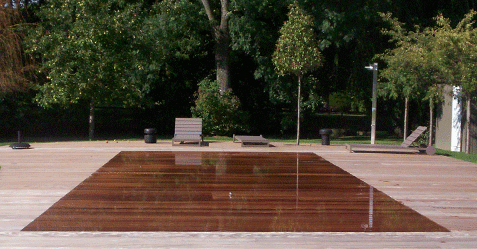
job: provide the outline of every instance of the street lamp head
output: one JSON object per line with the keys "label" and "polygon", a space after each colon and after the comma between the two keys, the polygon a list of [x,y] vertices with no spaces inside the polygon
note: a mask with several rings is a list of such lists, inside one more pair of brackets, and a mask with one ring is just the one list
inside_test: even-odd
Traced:
{"label": "street lamp head", "polygon": [[374,63],[368,66],[365,66],[365,69],[372,70],[376,70],[377,72],[378,68],[378,63]]}

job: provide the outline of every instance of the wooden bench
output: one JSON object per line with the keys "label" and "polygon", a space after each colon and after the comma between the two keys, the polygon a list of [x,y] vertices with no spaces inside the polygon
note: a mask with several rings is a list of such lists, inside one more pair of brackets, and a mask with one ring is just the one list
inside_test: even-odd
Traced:
{"label": "wooden bench", "polygon": [[261,135],[260,136],[240,135],[235,135],[234,133],[233,138],[233,142],[240,142],[242,147],[251,146],[262,146],[269,147],[269,140],[265,138]]}
{"label": "wooden bench", "polygon": [[424,126],[419,126],[412,134],[408,136],[404,142],[400,145],[373,144],[346,144],[346,149],[350,152],[360,151],[365,152],[414,152],[425,153],[429,155],[435,154],[435,148],[431,146],[425,147],[411,147],[411,144],[415,142],[420,135],[428,128]]}
{"label": "wooden bench", "polygon": [[423,147],[404,147],[400,145],[373,144],[347,144],[345,148],[351,152],[361,151],[362,152],[386,152],[403,153],[410,152],[421,153],[425,153],[429,155],[431,155],[435,154],[435,149],[433,146]]}
{"label": "wooden bench", "polygon": [[172,139],[172,145],[184,144],[188,142],[198,143],[199,146],[201,146],[203,140],[202,129],[202,118],[175,118],[175,129],[174,136]]}

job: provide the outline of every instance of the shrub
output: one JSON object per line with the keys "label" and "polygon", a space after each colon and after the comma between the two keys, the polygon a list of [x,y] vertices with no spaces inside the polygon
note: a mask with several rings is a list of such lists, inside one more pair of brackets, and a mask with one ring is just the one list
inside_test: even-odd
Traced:
{"label": "shrub", "polygon": [[203,132],[207,135],[221,135],[230,136],[233,134],[243,132],[249,132],[245,122],[248,120],[248,114],[244,111],[240,109],[240,100],[233,94],[231,90],[227,90],[221,95],[219,91],[219,83],[206,79],[199,83],[199,88],[195,95],[195,106],[191,108],[192,116],[203,118]]}

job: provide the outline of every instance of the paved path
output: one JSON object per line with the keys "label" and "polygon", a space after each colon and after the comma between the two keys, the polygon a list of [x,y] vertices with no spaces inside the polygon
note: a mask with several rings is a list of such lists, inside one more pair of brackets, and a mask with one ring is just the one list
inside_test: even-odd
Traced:
{"label": "paved path", "polygon": [[[274,147],[264,148],[243,148],[231,142],[212,142],[203,147],[189,146],[171,146],[170,141],[163,141],[156,144],[146,144],[140,141],[130,142],[80,142],[44,143],[32,144],[33,149],[25,150],[13,150],[6,146],[0,147],[0,248],[197,248],[477,248],[477,165],[441,156],[359,153],[348,153],[343,146],[327,146],[304,144],[297,146],[291,144],[273,143]],[[122,232],[97,233],[93,232],[21,232],[20,230],[119,152],[124,150],[238,151],[313,152],[340,167],[401,202],[449,229],[451,233],[220,233],[179,233],[157,232],[150,233]]]}

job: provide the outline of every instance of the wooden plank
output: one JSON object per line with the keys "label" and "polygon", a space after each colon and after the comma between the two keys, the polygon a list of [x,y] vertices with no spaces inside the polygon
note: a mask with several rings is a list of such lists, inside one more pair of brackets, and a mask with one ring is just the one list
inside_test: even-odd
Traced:
{"label": "wooden plank", "polygon": [[408,136],[406,138],[401,145],[401,146],[405,147],[409,147],[412,143],[416,141],[419,136],[428,128],[424,126],[420,126],[415,130]]}

